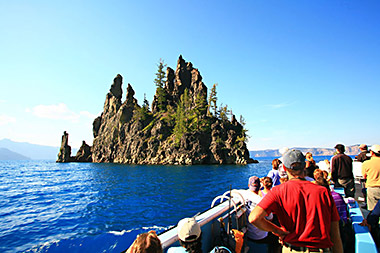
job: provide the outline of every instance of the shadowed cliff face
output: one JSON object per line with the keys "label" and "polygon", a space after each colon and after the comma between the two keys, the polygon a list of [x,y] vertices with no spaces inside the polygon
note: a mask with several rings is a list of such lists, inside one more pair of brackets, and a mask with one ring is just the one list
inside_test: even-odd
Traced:
{"label": "shadowed cliff face", "polygon": [[93,162],[98,162],[136,164],[229,164],[245,164],[250,162],[248,150],[244,141],[245,134],[242,126],[233,116],[231,121],[213,116],[207,111],[207,88],[202,81],[202,77],[197,69],[193,68],[192,64],[187,62],[180,55],[176,70],[167,67],[166,80],[161,91],[158,87],[154,97],[151,111],[146,103],[140,106],[134,96],[135,92],[130,84],[127,85],[126,99],[122,103],[122,89],[123,79],[121,75],[116,76],[104,103],[104,109],[100,116],[93,121],[93,145],[91,149]]}

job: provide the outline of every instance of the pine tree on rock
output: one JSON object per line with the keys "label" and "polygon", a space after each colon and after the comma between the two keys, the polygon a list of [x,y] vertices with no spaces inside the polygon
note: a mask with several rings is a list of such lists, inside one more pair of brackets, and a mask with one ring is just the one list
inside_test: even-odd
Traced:
{"label": "pine tree on rock", "polygon": [[166,98],[167,94],[165,89],[164,86],[166,79],[165,80],[165,75],[164,68],[167,66],[161,58],[159,61],[158,68],[154,82],[156,86],[156,92],[157,110],[160,111],[165,111],[166,109]]}

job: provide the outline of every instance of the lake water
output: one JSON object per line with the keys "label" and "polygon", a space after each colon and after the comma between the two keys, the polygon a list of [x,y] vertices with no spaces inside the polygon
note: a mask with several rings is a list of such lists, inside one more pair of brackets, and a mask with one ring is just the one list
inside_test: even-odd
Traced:
{"label": "lake water", "polygon": [[[192,216],[209,208],[213,198],[229,190],[231,184],[232,189],[247,189],[248,177],[255,175],[261,177],[266,175],[271,168],[272,158],[259,158],[260,163],[243,166],[230,165],[216,166],[139,166],[108,164],[84,164],[78,163],[58,164],[53,161],[0,161],[0,252],[119,252],[126,249],[140,233],[152,230],[160,232],[177,223],[182,218]],[[313,157],[317,162],[327,157]]]}

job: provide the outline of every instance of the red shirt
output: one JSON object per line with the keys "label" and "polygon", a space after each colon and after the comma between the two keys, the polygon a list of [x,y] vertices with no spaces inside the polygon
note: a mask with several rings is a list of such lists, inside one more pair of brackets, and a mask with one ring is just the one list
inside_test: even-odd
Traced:
{"label": "red shirt", "polygon": [[258,205],[268,213],[274,212],[277,215],[281,225],[290,233],[284,237],[284,241],[292,245],[300,247],[321,248],[331,248],[333,245],[330,236],[331,221],[339,221],[340,217],[331,194],[326,188],[304,180],[289,180],[289,181],[273,188],[262,200]]}

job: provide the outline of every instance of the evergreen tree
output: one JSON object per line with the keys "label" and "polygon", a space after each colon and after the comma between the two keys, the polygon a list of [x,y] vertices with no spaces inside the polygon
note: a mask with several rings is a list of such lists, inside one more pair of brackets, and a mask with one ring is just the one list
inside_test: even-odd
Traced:
{"label": "evergreen tree", "polygon": [[212,111],[214,112],[214,116],[216,116],[217,112],[217,93],[216,88],[217,84],[214,84],[210,92],[209,96],[208,113],[209,115],[213,115],[212,114],[211,110]]}
{"label": "evergreen tree", "polygon": [[239,119],[240,124],[244,127],[246,124],[245,118],[241,115],[240,116],[240,121]]}
{"label": "evergreen tree", "polygon": [[187,88],[184,93],[184,94],[181,95],[180,101],[177,106],[176,114],[175,119],[175,126],[173,130],[174,135],[175,139],[175,144],[178,145],[183,134],[187,132],[186,119],[186,114],[185,99],[189,98],[186,96],[187,92]]}
{"label": "evergreen tree", "polygon": [[154,82],[157,88],[156,91],[156,98],[158,111],[165,111],[166,107],[166,95],[167,95],[166,91],[164,87],[165,81],[166,81],[165,76],[164,68],[167,66],[161,58],[159,61],[159,64],[157,65],[158,69],[156,75],[156,79],[155,77]]}
{"label": "evergreen tree", "polygon": [[239,121],[242,126],[242,132],[240,138],[237,139],[244,142],[247,142],[250,137],[247,133],[249,131],[245,128],[246,122],[243,116],[241,115],[240,114],[240,119]]}
{"label": "evergreen tree", "polygon": [[200,131],[205,129],[203,128],[206,127],[207,127],[207,122],[208,122],[205,116],[206,116],[207,111],[208,107],[206,98],[200,94],[197,94],[195,101],[195,106],[193,110],[195,116],[193,121],[196,126],[196,130]]}
{"label": "evergreen tree", "polygon": [[144,92],[144,97],[143,106],[145,109],[149,111],[149,102],[146,98],[146,94]]}
{"label": "evergreen tree", "polygon": [[222,103],[218,111],[216,116],[220,119],[225,121],[228,120],[228,116],[231,116],[232,114],[231,110],[229,110],[227,105],[225,106],[224,107]]}
{"label": "evergreen tree", "polygon": [[158,65],[157,64],[158,69],[156,74],[156,78],[154,79],[154,83],[155,83],[157,88],[164,88],[165,81],[165,75],[164,68],[167,66],[162,59],[160,59]]}

